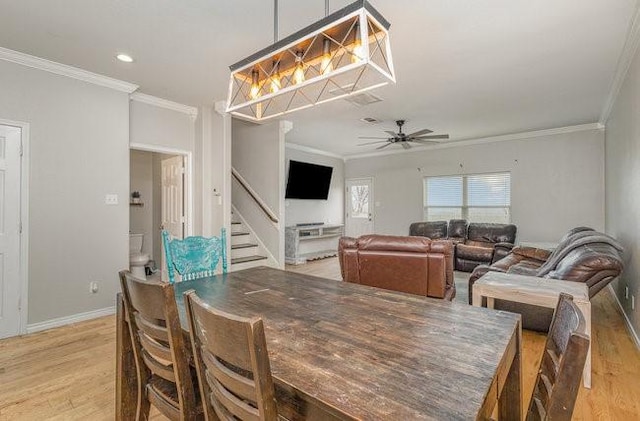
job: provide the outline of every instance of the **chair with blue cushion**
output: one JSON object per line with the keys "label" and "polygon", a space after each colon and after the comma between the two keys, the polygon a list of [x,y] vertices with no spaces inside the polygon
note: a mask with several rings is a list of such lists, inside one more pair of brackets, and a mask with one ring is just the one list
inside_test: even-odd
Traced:
{"label": "chair with blue cushion", "polygon": [[179,274],[182,280],[192,280],[215,275],[215,272],[219,262],[222,261],[222,272],[227,274],[226,241],[226,231],[223,227],[219,237],[211,237],[193,236],[182,239],[172,239],[170,234],[165,230],[162,231],[163,244],[165,250],[168,273],[170,283],[174,283],[176,276],[175,271]]}

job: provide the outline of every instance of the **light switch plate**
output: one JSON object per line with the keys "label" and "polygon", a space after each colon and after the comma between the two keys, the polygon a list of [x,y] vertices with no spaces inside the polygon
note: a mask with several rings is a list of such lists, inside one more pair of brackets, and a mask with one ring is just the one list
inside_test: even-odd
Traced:
{"label": "light switch plate", "polygon": [[118,195],[116,194],[106,194],[105,197],[105,204],[108,205],[118,205]]}

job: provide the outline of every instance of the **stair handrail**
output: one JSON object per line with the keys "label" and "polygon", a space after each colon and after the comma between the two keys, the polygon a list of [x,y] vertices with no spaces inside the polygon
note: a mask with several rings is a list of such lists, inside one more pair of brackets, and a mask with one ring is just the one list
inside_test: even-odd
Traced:
{"label": "stair handrail", "polygon": [[231,172],[233,176],[249,195],[256,203],[263,212],[273,223],[278,224],[279,222],[278,218],[275,214],[261,198],[249,184],[240,174],[236,169],[232,167]]}

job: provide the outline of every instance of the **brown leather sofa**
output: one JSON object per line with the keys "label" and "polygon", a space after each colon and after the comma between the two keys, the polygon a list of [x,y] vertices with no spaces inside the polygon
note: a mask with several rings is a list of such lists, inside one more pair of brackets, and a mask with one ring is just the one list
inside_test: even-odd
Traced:
{"label": "brown leather sofa", "polygon": [[455,286],[453,274],[453,243],[445,240],[431,240],[427,238],[377,235],[367,235],[359,238],[343,237],[339,239],[339,258],[343,281],[430,297],[451,300],[455,297]]}
{"label": "brown leather sofa", "polygon": [[[494,271],[562,280],[587,283],[589,290],[589,296],[592,297],[620,274],[623,269],[622,247],[614,238],[586,227],[578,227],[571,230],[564,235],[553,252],[529,247],[515,247],[508,256],[490,265],[477,266],[469,278],[469,294],[471,304],[472,290],[474,282],[489,271]],[[521,313],[523,317],[523,327],[534,330],[547,331],[552,315],[552,310],[518,303],[496,300],[495,309],[511,311]]]}
{"label": "brown leather sofa", "polygon": [[492,264],[509,254],[515,242],[517,227],[511,224],[469,223],[465,220],[459,219],[452,219],[448,224],[444,221],[434,221],[411,223],[409,232],[410,236],[421,236],[433,239],[450,239],[455,245],[454,255],[455,270],[470,272],[477,266],[483,264]]}

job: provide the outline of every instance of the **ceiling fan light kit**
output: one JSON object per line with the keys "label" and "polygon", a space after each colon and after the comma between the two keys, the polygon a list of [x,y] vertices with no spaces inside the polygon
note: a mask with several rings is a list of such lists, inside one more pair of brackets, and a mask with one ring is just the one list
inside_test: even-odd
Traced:
{"label": "ceiling fan light kit", "polygon": [[228,93],[227,112],[245,119],[258,122],[299,110],[373,89],[395,81],[395,77],[388,32],[390,24],[368,1],[358,0],[303,29],[230,66],[231,72]]}

